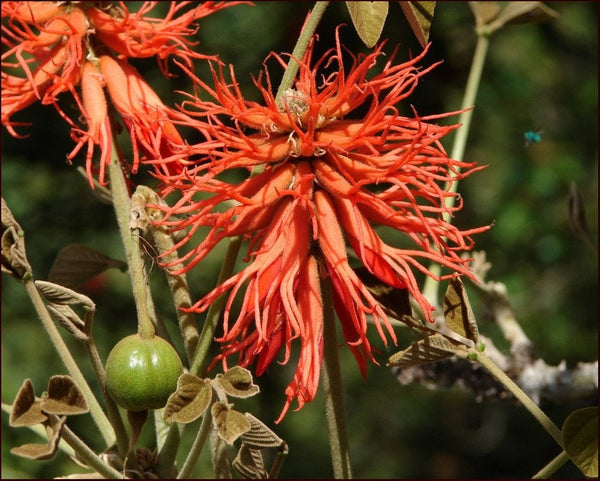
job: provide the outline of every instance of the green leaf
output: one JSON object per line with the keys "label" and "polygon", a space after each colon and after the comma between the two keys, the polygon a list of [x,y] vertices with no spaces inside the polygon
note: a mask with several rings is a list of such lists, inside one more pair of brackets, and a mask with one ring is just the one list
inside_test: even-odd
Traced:
{"label": "green leaf", "polygon": [[451,357],[459,352],[464,352],[465,348],[457,342],[451,340],[441,334],[436,334],[428,336],[413,343],[406,349],[391,356],[388,360],[387,366],[412,366],[437,361]]}
{"label": "green leaf", "polygon": [[179,378],[177,382],[177,390],[169,397],[164,410],[164,417],[167,422],[176,422],[184,424],[190,423],[202,416],[209,406],[212,399],[212,388],[209,380],[203,379],[191,374],[184,373]]}
{"label": "green leaf", "polygon": [[564,424],[562,429],[565,451],[585,476],[594,478],[598,476],[598,407],[589,407],[575,411],[569,415]]}
{"label": "green leaf", "polygon": [[451,279],[445,295],[443,307],[445,320],[448,327],[453,331],[460,335],[477,343],[479,339],[478,327],[473,313],[463,284],[460,278]]}
{"label": "green leaf", "polygon": [[424,48],[428,41],[431,25],[433,19],[436,2],[434,1],[403,1],[399,2],[408,21],[413,31],[421,46]]}
{"label": "green leaf", "polygon": [[346,5],[350,14],[353,24],[359,36],[366,46],[370,48],[376,44],[380,37],[384,26],[388,11],[388,1],[347,1]]}

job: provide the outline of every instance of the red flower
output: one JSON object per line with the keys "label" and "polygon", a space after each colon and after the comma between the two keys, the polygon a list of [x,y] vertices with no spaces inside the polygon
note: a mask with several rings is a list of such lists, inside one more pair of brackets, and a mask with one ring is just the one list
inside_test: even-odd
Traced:
{"label": "red flower", "polygon": [[[164,177],[170,192],[179,191],[182,198],[167,211],[162,223],[174,230],[190,229],[176,248],[189,244],[190,249],[180,260],[188,270],[199,262],[225,237],[242,236],[250,241],[246,267],[197,302],[191,309],[202,313],[223,293],[230,292],[224,314],[222,359],[239,352],[239,365],[246,366],[256,361],[259,376],[284,348],[283,364],[288,361],[294,339],[301,345],[295,377],[286,390],[287,399],[280,420],[295,397],[299,408],[315,396],[322,359],[322,303],[320,280],[328,277],[333,287],[334,305],[346,340],[364,375],[367,357],[375,361],[367,334],[370,319],[384,342],[396,339],[386,314],[353,269],[348,252],[386,285],[408,289],[430,321],[432,308],[420,291],[414,271],[432,275],[425,266],[434,260],[451,270],[442,279],[458,275],[472,276],[460,251],[472,249],[470,234],[485,231],[487,227],[463,231],[443,220],[442,215],[462,207],[445,208],[445,199],[456,195],[443,189],[444,182],[462,178],[479,168],[449,158],[439,140],[459,125],[441,126],[430,122],[453,114],[424,117],[400,115],[398,103],[410,95],[421,76],[433,69],[418,70],[417,64],[428,51],[405,63],[395,65],[391,56],[380,73],[367,77],[382,52],[382,44],[368,55],[353,59],[346,71],[339,37],[335,46],[312,66],[312,43],[301,62],[295,88],[287,91],[279,102],[272,95],[268,72],[256,82],[265,104],[244,100],[231,70],[232,81],[226,81],[222,68],[213,72],[214,88],[194,77],[196,82],[214,98],[209,102],[194,98],[184,103],[188,124],[209,132],[214,142],[189,146],[198,163],[187,167],[181,175]],[[405,234],[412,246],[400,247],[387,244],[373,226],[378,224]],[[237,168],[255,169],[264,165],[262,172],[235,184],[227,181]],[[209,227],[208,235],[197,245],[192,245],[192,237],[199,227]],[[232,322],[233,301],[240,293],[242,306]],[[365,114],[353,114],[361,106]],[[272,54],[283,66],[286,62]]]}
{"label": "red flower", "polygon": [[[37,101],[53,105],[72,127],[72,136],[77,144],[67,159],[72,160],[83,146],[87,145],[86,166],[91,183],[93,171],[92,160],[94,146],[100,146],[99,180],[104,183],[104,169],[110,160],[112,139],[103,86],[107,87],[111,98],[131,134],[134,151],[133,173],[137,170],[140,159],[138,151],[142,149],[149,159],[157,159],[164,155],[173,155],[183,142],[175,127],[167,117],[169,110],[125,58],[157,57],[161,69],[166,75],[168,58],[173,55],[191,69],[193,58],[204,59],[209,57],[192,51],[189,47],[196,45],[188,39],[197,30],[191,26],[195,20],[235,3],[206,2],[180,14],[191,2],[169,2],[169,9],[164,18],[152,18],[147,15],[158,2],[144,2],[136,13],[131,13],[126,1],[103,9],[95,4],[86,2],[10,2],[2,2],[2,43],[7,48],[2,55],[2,123],[13,136],[20,137],[13,127],[23,124],[12,121],[13,115]],[[87,124],[87,128],[81,128],[58,108],[58,95],[68,90],[73,95]],[[164,170],[174,167],[175,162],[160,164]],[[76,88],[81,88],[81,100]]]}

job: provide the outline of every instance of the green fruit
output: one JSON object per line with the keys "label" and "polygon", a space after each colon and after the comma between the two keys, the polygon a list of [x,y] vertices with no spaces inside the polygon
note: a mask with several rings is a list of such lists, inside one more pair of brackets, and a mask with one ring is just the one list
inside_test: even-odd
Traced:
{"label": "green fruit", "polygon": [[178,377],[183,373],[183,367],[180,359],[174,348],[165,340],[157,336],[146,340],[137,333],[124,338],[115,345],[111,351],[106,362],[106,388],[108,393],[118,405],[130,411],[143,411],[149,409],[158,409],[164,407],[169,396],[176,390]]}

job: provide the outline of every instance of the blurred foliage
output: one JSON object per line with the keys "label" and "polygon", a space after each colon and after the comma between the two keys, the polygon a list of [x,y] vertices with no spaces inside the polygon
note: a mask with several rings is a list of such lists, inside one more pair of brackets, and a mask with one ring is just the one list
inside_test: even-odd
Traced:
{"label": "blurred foliage", "polygon": [[[552,23],[510,27],[492,36],[466,152],[466,159],[489,166],[460,184],[465,206],[454,222],[463,227],[496,223],[491,231],[476,237],[477,250],[484,250],[493,266],[488,276],[507,285],[517,317],[536,347],[537,355],[553,365],[564,359],[568,365],[598,359],[597,260],[570,228],[567,216],[568,184],[575,182],[583,196],[594,245],[597,241],[598,196],[598,36],[598,4],[594,2],[551,2],[560,16]],[[408,336],[398,346],[381,346],[380,366],[371,365],[364,381],[347,349],[341,350],[351,454],[356,477],[387,478],[507,478],[532,475],[558,453],[553,441],[521,407],[509,401],[477,404],[468,393],[431,391],[419,386],[400,387],[384,364],[386,357],[410,341]],[[119,260],[124,257],[111,207],[98,202],[74,167],[66,164],[65,155],[72,149],[68,128],[51,107],[32,106],[15,119],[33,121],[26,140],[14,139],[2,131],[2,194],[25,231],[30,261],[38,278],[45,279],[59,249],[70,243],[83,243]],[[226,9],[200,21],[199,48],[235,65],[237,79],[249,99],[258,98],[250,75],[257,76],[269,51],[291,52],[311,2],[260,2]],[[474,20],[466,2],[439,2],[429,36],[433,44],[425,62],[445,61],[422,80],[409,102],[423,115],[459,109],[475,45]],[[64,372],[21,285],[2,276],[2,401],[11,403],[23,379],[31,377],[38,396],[51,375]],[[287,478],[320,478],[332,476],[322,396],[298,413],[291,412],[275,430],[291,447],[280,476]],[[98,306],[94,330],[103,358],[120,338],[136,330],[135,312],[127,274],[116,271],[101,275],[85,288]],[[33,433],[8,428],[8,416],[2,414],[2,478],[46,478],[81,471],[63,455],[51,462],[32,463],[9,454],[10,448],[35,439]],[[284,401],[283,391],[292,376],[293,358],[288,366],[275,365],[257,381],[263,393],[255,399],[240,401],[235,409],[250,411],[271,426]],[[332,2],[319,28],[319,52],[333,45],[335,27],[344,22],[340,36],[351,51],[367,51],[352,28],[343,2]],[[389,39],[386,49],[389,55],[397,44],[399,61],[421,50],[397,2],[392,2],[382,37]],[[135,64],[169,104],[182,99],[175,91],[190,89],[186,79],[164,80],[152,60]],[[196,299],[214,286],[223,251],[216,251],[189,278]],[[159,269],[152,269],[156,305],[164,319],[174,319],[173,309]],[[559,426],[572,410],[595,401],[578,400],[559,404],[544,402],[542,407]],[[92,372],[82,347],[67,338],[89,379]],[[542,142],[525,146],[523,135],[527,131],[543,131]],[[84,434],[90,419],[73,419],[73,430]],[[580,477],[576,469],[568,465],[556,474],[563,478]],[[276,86],[281,75],[280,67],[269,60],[272,83]],[[197,467],[198,476],[211,477],[207,458]],[[480,319],[482,334],[494,335],[498,328]],[[87,442],[100,449],[92,431]],[[64,107],[70,109],[72,101],[65,96]],[[207,68],[199,66],[199,73],[206,78]],[[452,138],[444,144],[450,152]]]}

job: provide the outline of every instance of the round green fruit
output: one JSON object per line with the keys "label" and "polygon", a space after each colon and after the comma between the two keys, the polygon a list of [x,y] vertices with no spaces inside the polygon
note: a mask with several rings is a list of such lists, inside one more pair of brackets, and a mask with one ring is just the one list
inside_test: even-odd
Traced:
{"label": "round green fruit", "polygon": [[175,349],[165,340],[157,336],[147,339],[143,338],[138,333],[124,338],[115,345],[109,354],[106,363],[106,388],[108,393],[118,405],[130,411],[142,411],[150,409],[158,409],[164,407],[170,395],[176,390],[178,377],[183,373],[183,367],[181,361]]}

